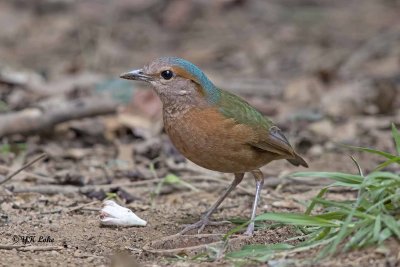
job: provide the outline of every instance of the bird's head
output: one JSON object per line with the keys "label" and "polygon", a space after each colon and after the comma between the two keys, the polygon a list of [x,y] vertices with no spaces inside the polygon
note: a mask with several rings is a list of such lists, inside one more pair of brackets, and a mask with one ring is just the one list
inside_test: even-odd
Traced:
{"label": "bird's head", "polygon": [[200,69],[189,61],[175,57],[163,57],[155,60],[141,69],[134,70],[120,75],[120,77],[124,79],[144,81],[149,83],[152,85],[164,104],[170,103],[172,102],[202,98],[211,103],[217,101],[219,96],[219,90],[214,85]]}

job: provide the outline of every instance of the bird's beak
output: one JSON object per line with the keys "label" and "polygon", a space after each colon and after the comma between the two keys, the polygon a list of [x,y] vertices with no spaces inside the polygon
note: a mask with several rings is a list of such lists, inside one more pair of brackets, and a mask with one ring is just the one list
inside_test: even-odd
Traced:
{"label": "bird's beak", "polygon": [[120,77],[121,78],[131,80],[137,80],[144,81],[148,82],[152,80],[152,77],[148,75],[146,75],[142,69],[137,69],[139,70],[135,70],[125,73],[121,74]]}

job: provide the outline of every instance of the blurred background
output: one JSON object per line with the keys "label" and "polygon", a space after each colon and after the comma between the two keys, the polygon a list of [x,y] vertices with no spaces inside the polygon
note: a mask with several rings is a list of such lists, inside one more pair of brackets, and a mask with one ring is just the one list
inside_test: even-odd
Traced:
{"label": "blurred background", "polygon": [[364,126],[369,132],[379,124],[380,129],[395,119],[375,117],[380,115],[395,116],[399,105],[398,97],[400,49],[399,1],[393,0],[374,1],[370,0],[355,1],[293,0],[274,1],[248,0],[195,0],[191,1],[175,0],[148,0],[84,1],[62,0],[4,1],[0,3],[0,17],[2,28],[0,32],[0,80],[1,110],[10,111],[23,109],[59,91],[70,92],[76,88],[79,94],[89,88],[111,93],[131,107],[153,117],[160,113],[160,104],[151,92],[139,92],[136,101],[131,91],[144,85],[118,80],[119,73],[140,67],[158,57],[167,55],[183,57],[199,65],[219,87],[235,92],[245,97],[267,115],[276,117],[282,128],[288,128],[289,121],[303,121],[302,127],[307,126],[315,135],[339,141],[352,141],[361,129],[357,125],[358,121],[353,121],[354,127],[345,124],[350,118],[367,115],[370,123]]}
{"label": "blurred background", "polygon": [[[140,67],[161,56],[180,56],[198,65],[217,86],[242,96],[264,114],[272,118],[286,134],[291,142],[308,161],[312,169],[357,171],[355,166],[336,143],[342,143],[376,148],[393,152],[393,143],[390,134],[391,122],[400,125],[400,0],[113,0],[29,0],[0,0],[0,174],[5,176],[13,169],[45,152],[49,158],[31,168],[29,172],[9,182],[6,187],[7,192],[34,192],[38,194],[30,198],[18,199],[18,195],[9,195],[0,207],[0,212],[11,215],[17,212],[12,206],[36,203],[33,211],[71,205],[77,201],[102,200],[111,192],[127,203],[135,201],[144,207],[150,205],[148,196],[155,188],[129,188],[112,184],[162,178],[171,173],[184,179],[199,173],[214,175],[189,163],[175,150],[163,132],[161,117],[161,103],[147,85],[118,79],[119,74]],[[175,203],[179,217],[185,217],[194,208],[187,199],[187,189],[174,185],[157,192],[167,204]],[[216,198],[218,191],[209,190],[210,182],[191,182],[203,190],[197,198],[195,217]],[[268,177],[278,177],[295,170],[285,162],[276,162],[263,169]],[[364,168],[373,168],[378,159],[359,156]],[[70,192],[63,192],[66,185],[76,188]],[[271,179],[271,189],[281,182]],[[24,210],[23,217],[33,210]],[[47,199],[45,205],[37,199]],[[288,192],[299,192],[289,187]],[[75,195],[72,200],[66,193]],[[150,218],[155,213],[147,211]],[[254,190],[250,181],[249,190]]]}

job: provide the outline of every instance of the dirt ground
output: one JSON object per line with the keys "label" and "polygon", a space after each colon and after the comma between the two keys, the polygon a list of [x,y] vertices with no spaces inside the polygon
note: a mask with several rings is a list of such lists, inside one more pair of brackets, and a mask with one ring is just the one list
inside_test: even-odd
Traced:
{"label": "dirt ground", "polygon": [[[216,85],[240,95],[279,125],[295,148],[309,162],[310,170],[358,172],[348,155],[353,153],[366,173],[382,161],[378,158],[345,150],[336,144],[341,143],[371,147],[393,152],[393,143],[390,137],[390,123],[400,124],[400,2],[395,0],[318,1],[314,0],[197,0],[185,1],[147,0],[84,1],[62,0],[0,0],[0,105],[0,181],[14,170],[45,152],[48,158],[33,165],[0,186],[0,266],[232,266],[234,262],[221,258],[211,262],[191,261],[192,251],[178,253],[180,257],[150,252],[148,246],[165,249],[193,245],[197,242],[176,237],[158,247],[155,243],[179,232],[185,224],[195,222],[231,182],[233,176],[205,170],[185,160],[172,146],[162,127],[160,102],[147,86],[118,79],[119,73],[140,67],[159,56],[172,55],[185,58],[200,66]],[[315,196],[328,181],[322,179],[302,181],[285,178],[290,172],[306,170],[279,160],[262,168],[266,179],[258,214],[269,211],[304,211],[303,203]],[[330,259],[325,259],[315,266],[400,266],[400,254],[397,241],[391,239],[386,245],[386,250],[372,248],[340,254]],[[118,202],[131,209],[148,223],[147,227],[113,228],[100,226],[99,212],[102,200],[110,196],[117,196]],[[248,219],[255,189],[253,178],[246,176],[244,182],[228,197],[214,216],[215,220]],[[280,227],[275,229],[259,229],[252,238],[239,239],[230,249],[237,249],[246,244],[268,244],[281,242],[296,235],[292,227]],[[56,110],[80,99],[89,99],[95,108],[84,115],[70,116],[80,109],[69,111],[53,121],[40,123],[47,115],[53,118]],[[156,194],[158,184],[167,174],[175,174],[195,189],[179,184],[166,185]],[[307,255],[299,254],[280,262],[267,262],[267,266],[296,265]],[[224,234],[234,227],[230,224],[206,227],[203,233]],[[18,114],[34,116],[33,123],[20,123],[19,118],[8,120],[6,116]],[[353,192],[330,192],[332,198],[343,199],[354,198]]]}

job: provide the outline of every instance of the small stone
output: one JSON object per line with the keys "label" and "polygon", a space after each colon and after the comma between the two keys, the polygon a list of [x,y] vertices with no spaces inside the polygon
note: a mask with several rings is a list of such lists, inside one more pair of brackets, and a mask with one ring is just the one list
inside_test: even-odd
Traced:
{"label": "small stone", "polygon": [[337,149],[337,145],[335,143],[331,142],[326,142],[324,148],[325,146],[325,150],[327,151],[331,151],[335,149],[336,147]]}
{"label": "small stone", "polygon": [[59,229],[59,227],[55,225],[53,225],[49,227],[50,231],[55,232],[57,232]]}
{"label": "small stone", "polygon": [[320,145],[314,145],[309,151],[310,155],[313,156],[321,156],[324,152],[324,150],[322,146]]}
{"label": "small stone", "polygon": [[310,124],[309,126],[309,130],[313,133],[322,137],[328,138],[332,137],[335,133],[335,129],[334,128],[333,123],[328,120],[323,120]]}
{"label": "small stone", "polygon": [[348,121],[348,122],[342,125],[338,125],[335,130],[335,140],[336,142],[345,143],[351,143],[357,135],[357,128],[356,124],[352,121]]}
{"label": "small stone", "polygon": [[323,92],[323,85],[315,78],[309,77],[305,78],[297,79],[291,82],[284,91],[284,99],[287,101],[294,102],[303,106],[308,105],[315,103],[319,103],[321,96]]}
{"label": "small stone", "polygon": [[53,252],[52,250],[50,254],[53,256],[58,256],[59,254],[57,251],[53,250]]}

